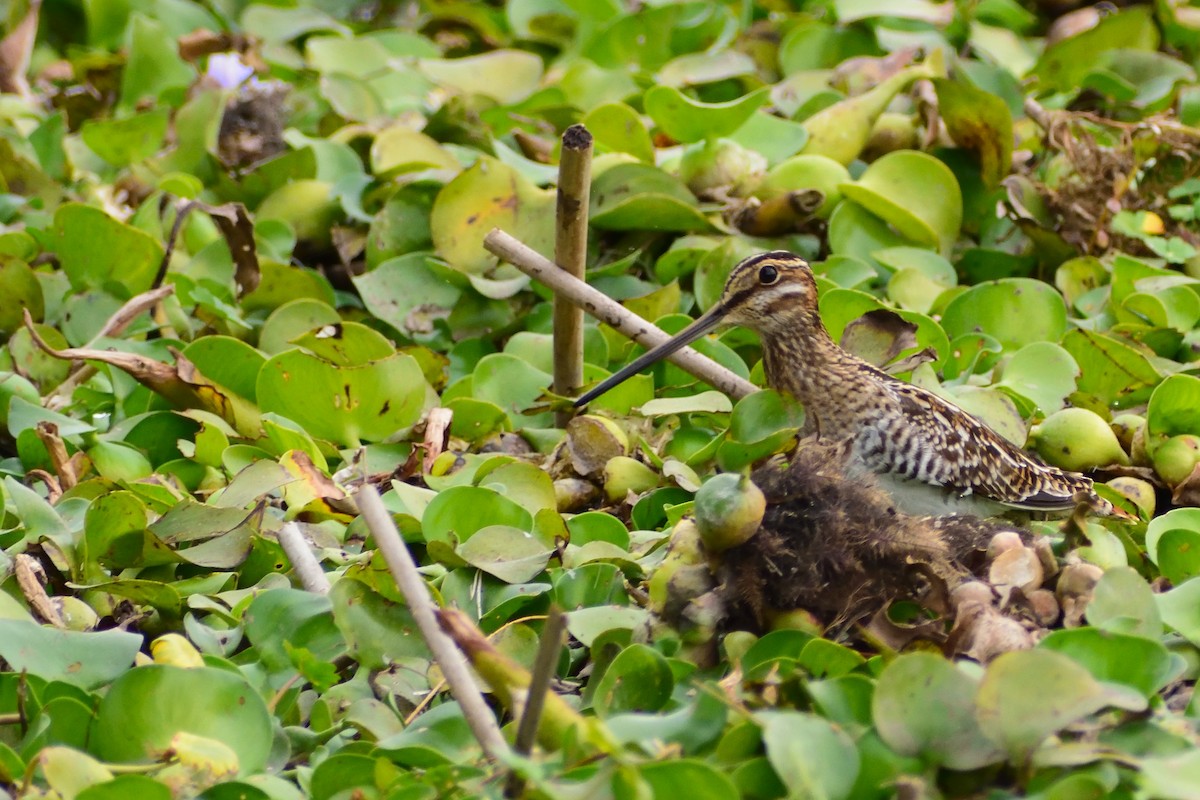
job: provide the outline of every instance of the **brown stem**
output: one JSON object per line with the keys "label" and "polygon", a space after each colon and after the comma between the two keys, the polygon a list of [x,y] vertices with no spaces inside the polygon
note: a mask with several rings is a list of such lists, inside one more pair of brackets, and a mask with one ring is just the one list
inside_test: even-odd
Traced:
{"label": "brown stem", "polygon": [[[484,245],[489,251],[512,264],[526,274],[542,283],[588,313],[644,347],[651,348],[672,339],[668,334],[585,283],[567,274],[553,263],[514,237],[498,229],[494,229],[485,236]],[[686,346],[666,358],[687,372],[736,399],[758,391],[758,387],[692,349]]]}
{"label": "brown stem", "polygon": [[[547,694],[551,691],[550,684],[557,667],[563,644],[563,637],[566,630],[566,616],[558,606],[552,606],[545,621],[539,646],[534,663],[524,710],[521,715],[514,744],[514,751],[523,756],[531,752],[536,739]],[[520,797],[524,788],[524,779],[516,772],[512,772],[509,777],[504,794],[509,797]]]}
{"label": "brown stem", "polygon": [[[575,124],[563,133],[557,197],[555,261],[564,271],[582,281],[585,273],[587,245],[591,158],[593,138],[583,125]],[[554,392],[566,397],[578,391],[583,381],[583,311],[556,293],[553,306],[553,342]],[[563,428],[574,414],[573,408],[556,411],[556,424]]]}

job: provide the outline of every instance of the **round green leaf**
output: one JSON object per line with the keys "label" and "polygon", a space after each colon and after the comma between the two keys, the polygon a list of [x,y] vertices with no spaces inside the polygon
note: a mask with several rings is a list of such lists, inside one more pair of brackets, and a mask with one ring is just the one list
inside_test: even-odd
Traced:
{"label": "round green leaf", "polygon": [[412,356],[396,353],[387,358],[358,366],[341,367],[302,351],[288,350],[269,359],[259,373],[256,392],[260,407],[265,412],[277,413],[299,424],[312,436],[348,446],[356,446],[363,441],[379,441],[416,422],[424,405],[427,385],[419,365]]}
{"label": "round green leaf", "polygon": [[516,503],[491,489],[473,486],[458,486],[440,492],[427,506],[422,517],[422,526],[426,542],[440,541],[451,544],[464,542],[481,529],[490,525],[504,525],[527,531],[531,530],[533,519],[529,512]]}
{"label": "round green leaf", "polygon": [[75,203],[67,203],[58,208],[54,218],[57,241],[57,254],[73,288],[102,288],[109,280],[120,284],[132,294],[144,291],[150,287],[163,255],[162,247],[150,236],[109,216],[99,208]]}
{"label": "round green leaf", "polygon": [[1048,737],[1067,726],[1108,706],[1134,711],[1145,710],[1147,700],[1138,693],[1120,685],[1104,685],[1095,680],[1087,670],[1063,654],[1041,649],[1005,653],[992,662],[985,673],[976,698],[978,720],[984,734],[1018,760],[1024,760]]}
{"label": "round green leaf", "polygon": [[888,665],[879,676],[872,702],[872,711],[876,728],[881,738],[898,754],[918,757],[955,770],[973,770],[1002,760],[1004,754],[982,733],[975,715],[975,698],[979,681],[940,656],[927,653],[913,653],[899,656]]}
{"label": "round green leaf", "polygon": [[670,698],[674,683],[670,667],[663,655],[649,646],[641,644],[632,644],[622,650],[611,663],[601,678],[593,696],[593,704],[598,714],[603,717],[625,712],[644,712],[661,710]]}
{"label": "round green leaf", "polygon": [[534,53],[520,50],[499,49],[478,55],[452,59],[422,59],[418,62],[420,71],[437,85],[466,94],[481,94],[503,105],[515,103],[529,96],[540,85],[543,69],[542,59]]}
{"label": "round green leaf", "polygon": [[258,773],[265,765],[273,739],[270,715],[263,700],[238,673],[206,667],[190,669],[170,666],[150,665],[128,671],[112,684],[99,705],[92,742],[93,752],[105,761],[138,763],[159,758],[168,749],[172,736],[183,731],[222,742],[238,753],[241,774]]}
{"label": "round green leaf", "polygon": [[601,229],[620,230],[694,231],[707,229],[711,226],[696,206],[696,199],[682,182],[655,167],[638,163],[626,163],[609,168],[595,178],[591,188],[590,217],[591,224]]}
{"label": "round green leaf", "polygon": [[1171,655],[1165,646],[1158,641],[1089,627],[1052,631],[1037,647],[1064,654],[1087,669],[1097,681],[1124,684],[1149,699],[1172,678],[1175,670]]}
{"label": "round green leaf", "polygon": [[942,314],[942,327],[950,338],[971,333],[985,333],[995,338],[1008,350],[1016,350],[1032,342],[1044,341],[1057,342],[1067,329],[1066,309],[1062,296],[1049,285],[1037,280],[1022,278],[1010,278],[977,285],[951,300]]}
{"label": "round green leaf", "polygon": [[626,153],[634,156],[644,163],[653,164],[655,159],[655,150],[649,134],[637,112],[628,105],[620,102],[603,104],[589,111],[582,121],[594,138],[596,146],[604,150]]}
{"label": "round green leaf", "polygon": [[494,228],[500,228],[539,252],[553,253],[555,192],[537,188],[514,169],[492,158],[481,157],[472,167],[464,171],[445,186],[435,199],[430,218],[432,238],[438,254],[457,270],[474,275],[482,275],[495,267],[496,258],[483,248],[483,237]]}
{"label": "round green leaf", "polygon": [[899,150],[885,155],[872,163],[856,183],[845,183],[840,187],[844,195],[858,203],[913,241],[938,248],[947,253],[958,236],[963,217],[962,194],[955,176],[945,164],[930,155],[917,151]]}
{"label": "round green leaf", "polygon": [[794,711],[769,711],[756,714],[755,718],[763,730],[763,740],[770,763],[789,791],[789,797],[820,797],[836,800],[849,797],[860,769],[860,757],[854,743],[846,733],[821,717]]}
{"label": "round green leaf", "polygon": [[469,564],[510,584],[527,583],[544,570],[554,550],[523,529],[507,525],[487,525],[476,531],[456,549],[457,555]]}

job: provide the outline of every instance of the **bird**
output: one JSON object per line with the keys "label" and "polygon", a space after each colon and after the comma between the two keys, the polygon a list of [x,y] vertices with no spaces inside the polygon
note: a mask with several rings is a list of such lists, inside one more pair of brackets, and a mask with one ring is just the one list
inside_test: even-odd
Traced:
{"label": "bird", "polygon": [[[573,404],[579,408],[638,372],[724,324],[736,324],[756,331],[761,337],[767,386],[796,398],[805,408],[806,426],[819,440],[837,442],[846,450],[849,478],[857,468],[892,479],[886,483],[907,513],[937,513],[939,507],[955,513],[991,514],[1009,509],[1054,513],[1082,509],[1098,515],[1128,516],[1096,493],[1092,479],[1048,465],[995,432],[978,418],[932,392],[896,378],[841,348],[825,328],[818,309],[818,290],[812,269],[802,257],[781,250],[752,255],[733,267],[718,302],[670,340],[650,350],[576,399]],[[930,489],[939,497],[931,501],[927,496]]]}

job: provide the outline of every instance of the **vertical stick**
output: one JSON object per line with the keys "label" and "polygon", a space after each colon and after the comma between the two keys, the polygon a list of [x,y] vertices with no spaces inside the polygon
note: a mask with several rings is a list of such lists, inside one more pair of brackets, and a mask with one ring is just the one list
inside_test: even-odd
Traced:
{"label": "vertical stick", "polygon": [[[592,136],[582,124],[575,124],[563,133],[557,197],[555,259],[559,267],[580,280],[584,279],[587,243]],[[583,311],[555,295],[553,312],[554,393],[568,397],[582,385],[583,347]],[[556,411],[556,422],[560,427],[566,425],[574,414],[571,410]]]}

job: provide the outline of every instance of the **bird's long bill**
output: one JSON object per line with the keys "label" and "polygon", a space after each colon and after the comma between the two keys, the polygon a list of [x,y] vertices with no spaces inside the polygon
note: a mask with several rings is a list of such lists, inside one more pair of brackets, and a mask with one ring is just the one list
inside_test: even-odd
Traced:
{"label": "bird's long bill", "polygon": [[575,407],[582,407],[597,397],[618,385],[633,375],[695,341],[721,324],[728,310],[722,304],[718,303],[669,340],[645,353],[601,382],[574,401]]}

